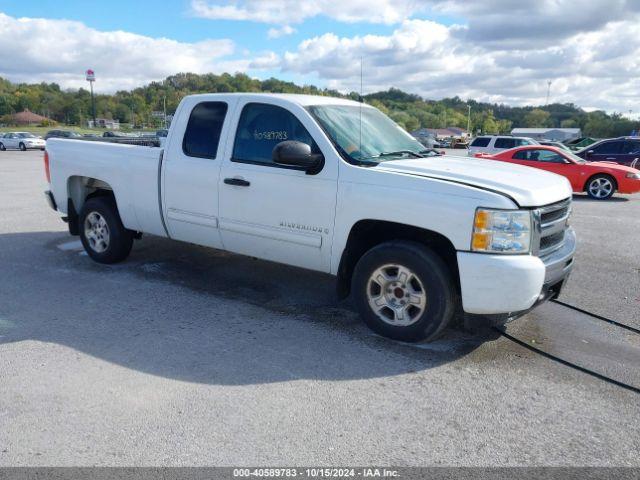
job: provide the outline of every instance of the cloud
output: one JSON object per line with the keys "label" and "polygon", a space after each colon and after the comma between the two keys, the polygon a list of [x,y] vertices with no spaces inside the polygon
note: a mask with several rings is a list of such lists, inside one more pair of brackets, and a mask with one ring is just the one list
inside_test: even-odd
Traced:
{"label": "cloud", "polygon": [[271,24],[283,24],[287,25],[300,23],[307,19],[322,15],[338,21],[351,23],[356,22],[395,24],[409,17],[416,12],[421,10],[426,2],[418,0],[347,0],[336,4],[335,0],[192,0],[191,7],[193,14],[199,17],[217,20],[246,20]]}
{"label": "cloud", "polygon": [[629,14],[626,19],[606,22],[598,30],[572,31],[552,42],[547,42],[532,35],[529,43],[537,43],[538,49],[526,44],[523,48],[515,47],[512,41],[499,44],[468,41],[468,35],[460,35],[461,25],[446,26],[429,20],[405,20],[389,35],[373,35],[342,37],[330,33],[306,40],[282,56],[281,67],[284,71],[316,76],[325,80],[330,87],[345,91],[359,90],[360,58],[364,59],[365,93],[395,87],[435,99],[457,95],[464,98],[511,104],[540,104],[545,102],[548,80],[552,80],[551,101],[595,105],[610,111],[636,110],[640,97],[640,79],[637,74],[640,69],[640,23],[637,15]]}
{"label": "cloud", "polygon": [[236,52],[234,42],[227,39],[209,40],[193,43],[186,43],[164,38],[154,38],[121,31],[101,32],[76,21],[24,18],[13,18],[0,12],[0,75],[13,81],[37,82],[44,81],[55,81],[66,87],[87,86],[82,73],[88,68],[94,68],[97,76],[96,87],[103,91],[110,91],[137,86],[180,72],[202,73],[246,70],[251,60],[228,57]]}
{"label": "cloud", "polygon": [[297,30],[288,25],[284,25],[283,27],[279,28],[269,28],[267,35],[270,39],[283,37],[284,36],[290,35],[296,32]]}
{"label": "cloud", "polygon": [[[277,76],[279,71],[286,77],[346,91],[359,90],[360,58],[364,59],[365,93],[395,87],[433,99],[455,96],[512,104],[542,104],[545,100],[548,80],[552,80],[551,102],[568,102],[615,111],[638,110],[640,95],[640,0],[541,0],[537,3],[494,0],[490,4],[457,0],[342,0],[337,8],[334,0],[194,0],[190,6],[197,15],[214,19],[260,22],[270,25],[269,38],[305,33],[305,20],[322,15],[338,21],[394,24],[392,32],[374,35],[340,35],[328,32],[272,52],[239,51],[232,39],[216,39],[190,43],[117,31],[98,31],[78,22],[10,17],[0,13],[0,75],[14,81],[56,81],[64,87],[86,86],[82,72],[91,67],[97,72],[99,91],[133,88],[178,72],[213,73],[242,71],[252,74],[264,71]],[[452,26],[418,17],[433,13],[459,19]]]}
{"label": "cloud", "polygon": [[526,2],[506,0],[494,0],[490,8],[481,3],[467,4],[460,2],[439,2],[435,7],[447,13],[464,16],[467,20],[465,28],[456,31],[456,36],[473,43],[480,43],[489,48],[504,49],[539,49],[582,32],[596,31],[605,27],[608,23],[622,20],[637,15],[640,10],[640,2],[635,0],[542,0],[535,2]]}

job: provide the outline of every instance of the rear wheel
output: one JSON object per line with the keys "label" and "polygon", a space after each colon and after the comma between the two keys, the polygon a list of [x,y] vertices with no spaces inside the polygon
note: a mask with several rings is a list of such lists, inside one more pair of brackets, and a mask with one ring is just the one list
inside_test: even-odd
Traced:
{"label": "rear wheel", "polygon": [[109,197],[95,197],[86,201],[79,216],[80,237],[85,250],[92,259],[97,262],[107,264],[117,263],[127,258],[131,250],[135,233],[125,228],[122,223],[113,199]]}
{"label": "rear wheel", "polygon": [[398,340],[411,342],[435,340],[442,332],[452,319],[455,309],[455,293],[454,284],[449,271],[439,256],[425,246],[418,243],[402,241],[384,243],[373,248],[360,259],[354,273],[352,290],[362,318],[371,329],[384,336]]}
{"label": "rear wheel", "polygon": [[609,175],[596,175],[588,180],[586,189],[589,196],[592,198],[599,200],[604,200],[610,198],[615,192],[615,182]]}
{"label": "rear wheel", "polygon": [[26,151],[26,147],[24,143],[20,143],[19,145],[19,149],[22,151]]}

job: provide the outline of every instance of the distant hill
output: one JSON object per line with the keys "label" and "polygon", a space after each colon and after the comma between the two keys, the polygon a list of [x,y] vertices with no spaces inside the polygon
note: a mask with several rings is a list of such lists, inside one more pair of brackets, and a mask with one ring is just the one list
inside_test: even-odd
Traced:
{"label": "distant hill", "polygon": [[[381,109],[408,131],[423,127],[432,128],[459,127],[467,129],[468,104],[471,106],[471,128],[473,132],[492,133],[507,133],[514,127],[580,127],[585,135],[600,137],[625,135],[640,128],[640,122],[633,122],[617,114],[609,115],[602,111],[588,112],[573,104],[552,104],[545,106],[514,107],[506,105],[477,102],[473,100],[465,101],[456,96],[435,101],[392,88],[386,91],[369,94],[364,97],[365,101]],[[161,120],[153,116],[152,112],[162,110],[165,97],[168,113],[173,113],[181,99],[188,94],[210,92],[253,92],[298,93],[333,96],[360,99],[356,91],[345,95],[337,91],[308,85],[302,86],[276,79],[256,80],[244,74],[203,74],[181,73],[130,91],[119,91],[112,95],[96,95],[97,117],[118,119],[122,123],[133,123],[152,127],[160,125]],[[87,89],[63,90],[56,83],[14,84],[0,77],[0,123],[10,123],[12,114],[28,109],[63,124],[82,125],[90,115],[91,109],[90,95]]]}

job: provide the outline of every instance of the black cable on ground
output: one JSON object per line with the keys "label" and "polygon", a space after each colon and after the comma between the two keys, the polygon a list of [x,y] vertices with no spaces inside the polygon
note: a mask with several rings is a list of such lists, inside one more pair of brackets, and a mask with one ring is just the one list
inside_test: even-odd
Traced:
{"label": "black cable on ground", "polygon": [[526,342],[516,338],[502,330],[496,327],[491,327],[495,330],[508,339],[532,351],[566,366],[582,372],[609,383],[634,392],[640,394],[640,388],[633,386],[605,376],[601,374],[575,364],[538,349],[530,345]]}
{"label": "black cable on ground", "polygon": [[590,316],[619,327],[627,330],[640,335],[640,329],[612,320],[600,315],[584,310],[580,308],[555,299],[551,301],[571,309]]}

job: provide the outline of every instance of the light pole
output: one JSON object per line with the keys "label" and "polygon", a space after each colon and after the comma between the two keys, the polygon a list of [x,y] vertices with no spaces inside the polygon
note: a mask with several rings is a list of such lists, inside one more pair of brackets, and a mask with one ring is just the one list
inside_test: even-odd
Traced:
{"label": "light pole", "polygon": [[164,129],[167,129],[167,122],[166,103],[166,94],[163,98],[163,105],[164,123]]}
{"label": "light pole", "polygon": [[86,70],[86,79],[90,84],[91,99],[92,107],[93,128],[97,127],[96,117],[95,102],[93,88],[93,83],[95,80],[95,72],[91,69]]}
{"label": "light pole", "polygon": [[470,119],[471,107],[472,106],[468,105],[468,114],[467,129],[467,133],[469,137],[471,136],[470,125]]}
{"label": "light pole", "polygon": [[551,86],[552,82],[553,81],[549,80],[547,82],[548,87],[547,90],[546,101],[545,105],[548,106],[549,103],[550,91]]}

